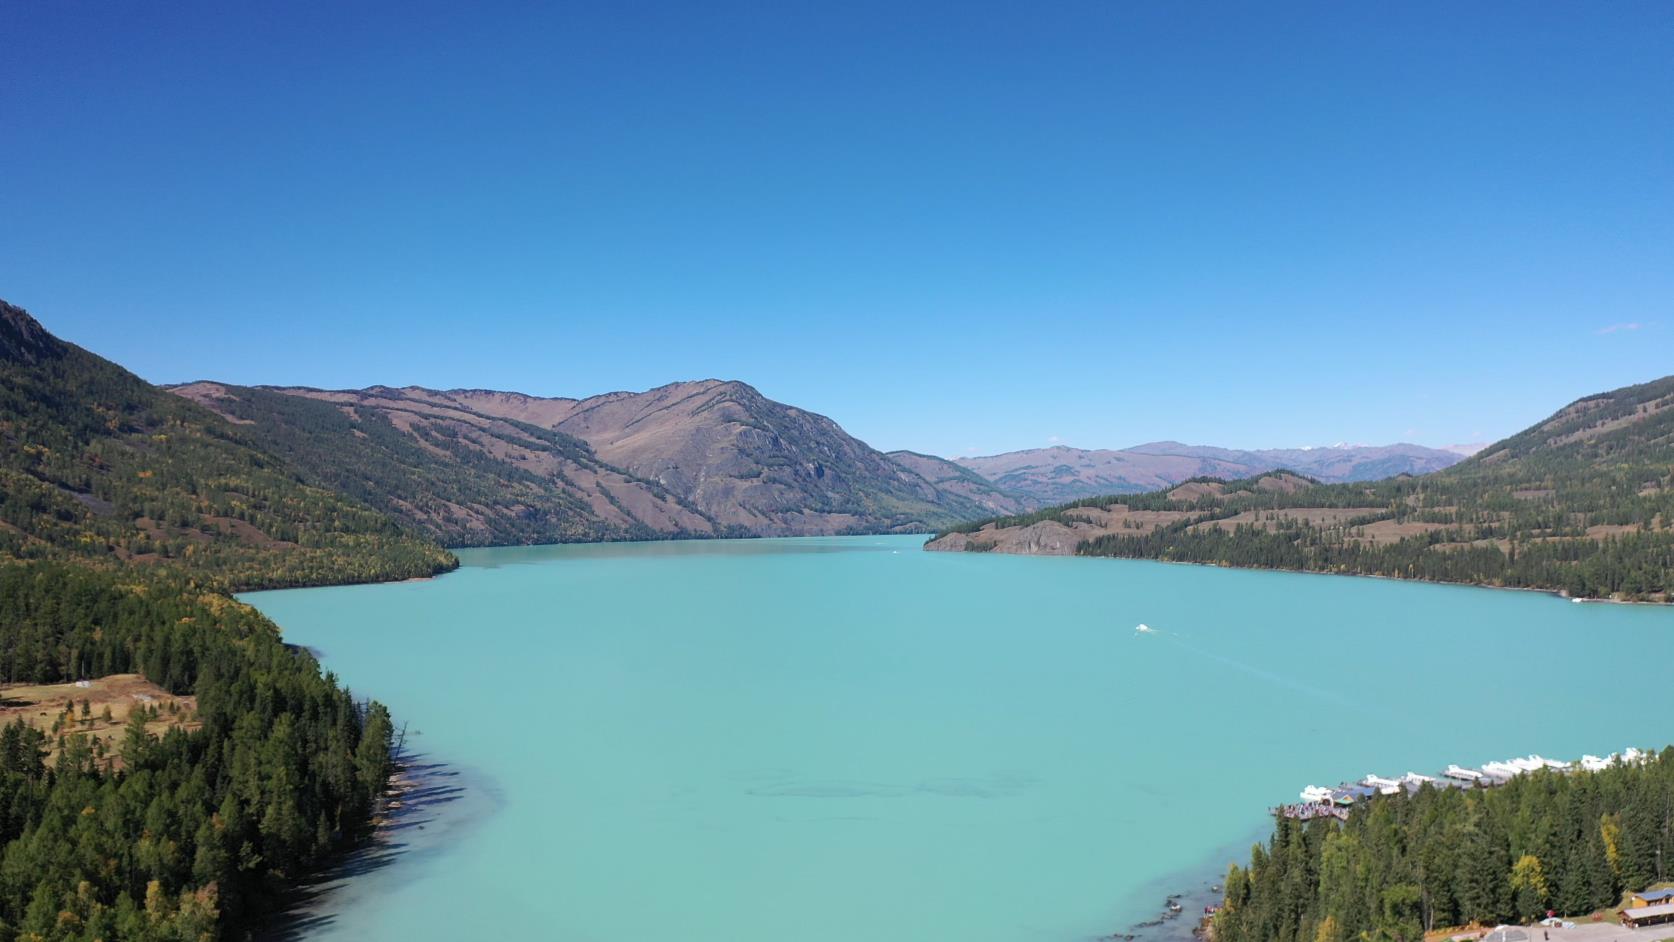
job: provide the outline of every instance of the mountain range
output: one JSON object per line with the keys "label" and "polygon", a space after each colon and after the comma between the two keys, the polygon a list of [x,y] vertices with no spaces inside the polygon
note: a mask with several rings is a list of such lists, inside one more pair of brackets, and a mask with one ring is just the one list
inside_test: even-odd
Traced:
{"label": "mountain range", "polygon": [[615,392],[584,398],[546,398],[505,391],[376,386],[358,390],[237,386],[207,380],[170,387],[172,391],[222,415],[326,485],[351,494],[454,546],[675,537],[785,536],[932,530],[966,520],[1016,513],[1083,496],[1144,491],[1205,475],[1232,479],[1286,466],[1326,481],[1360,480],[1437,470],[1463,459],[1457,453],[1405,444],[1249,451],[1161,442],[1115,451],[1060,447],[952,460],[911,451],[877,452],[824,416],[768,399],[747,383],[709,380],[674,383],[643,392]]}
{"label": "mountain range", "polygon": [[768,399],[746,383],[708,380],[584,398],[546,398],[501,391],[374,387],[352,391],[240,386],[206,380],[163,389],[49,332],[23,309],[0,302],[0,441],[0,556],[175,564],[210,573],[239,588],[427,574],[455,564],[440,547],[676,537],[775,536],[873,532],[920,532],[1029,505],[949,461],[908,451],[885,455],[850,436],[829,418]]}
{"label": "mountain range", "polygon": [[199,382],[173,387],[173,392],[220,414],[296,465],[304,475],[369,503],[453,546],[674,537],[783,536],[871,532],[921,532],[966,519],[1022,509],[1022,503],[947,461],[923,455],[884,455],[850,436],[829,418],[768,399],[742,382],[706,380],[671,384],[640,393],[617,392],[581,399],[535,397],[512,392],[381,387],[344,391]]}
{"label": "mountain range", "polygon": [[744,382],[709,379],[581,398],[541,397],[506,391],[375,386],[351,391],[202,381],[161,388],[52,335],[19,307],[0,306],[0,365],[7,377],[0,422],[9,449],[0,469],[0,554],[23,557],[59,554],[205,564],[244,587],[318,580],[326,568],[339,567],[338,581],[435,571],[453,564],[441,547],[630,539],[951,531],[970,521],[1023,514],[1054,502],[1161,489],[1202,478],[1235,481],[1282,468],[1322,483],[1431,473],[1463,458],[1454,452],[1409,445],[1240,450],[1157,442],[1119,450],[1039,449],[951,461],[919,452],[874,450],[825,416],[769,399]]}
{"label": "mountain range", "polygon": [[1196,477],[1243,478],[1278,469],[1288,469],[1325,482],[1373,480],[1401,474],[1422,474],[1446,468],[1464,459],[1459,452],[1403,443],[1384,446],[1344,445],[1309,448],[1240,450],[1161,441],[1118,450],[1088,450],[1061,446],[1010,452],[991,456],[955,458],[955,462],[1025,501],[1040,506],[1094,496],[1152,491]]}

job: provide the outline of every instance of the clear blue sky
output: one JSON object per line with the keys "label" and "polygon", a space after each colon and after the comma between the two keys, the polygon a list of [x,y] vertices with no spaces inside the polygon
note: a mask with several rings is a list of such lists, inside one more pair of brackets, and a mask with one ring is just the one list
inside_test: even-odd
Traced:
{"label": "clear blue sky", "polygon": [[491,387],[570,396],[711,376],[748,380],[772,397],[828,414],[874,445],[961,455],[1065,442],[1099,448],[1162,438],[1244,447],[1404,439],[1439,445],[1508,434],[1577,396],[1674,372],[1674,13],[1669,3],[824,3],[84,3],[0,3],[0,296],[31,309],[53,330],[158,381]]}

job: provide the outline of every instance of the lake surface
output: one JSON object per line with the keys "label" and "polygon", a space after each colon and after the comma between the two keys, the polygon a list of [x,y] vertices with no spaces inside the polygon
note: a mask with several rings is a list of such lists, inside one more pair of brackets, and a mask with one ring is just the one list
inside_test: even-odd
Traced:
{"label": "lake surface", "polygon": [[246,596],[362,695],[379,698],[410,725],[409,748],[455,772],[399,832],[393,862],[353,879],[298,931],[300,938],[388,941],[475,938],[716,942],[995,942],[1085,940],[1154,916],[1171,881],[1200,883],[1267,829],[1266,810],[1307,785],[1541,752],[1560,758],[1670,742],[1674,688],[1639,668],[1674,638],[1674,610],[1567,602],[1548,595],[1341,577],[1226,570],[1145,562],[920,552],[921,537],[847,538],[574,546],[461,551],[462,570],[429,582],[258,593]]}

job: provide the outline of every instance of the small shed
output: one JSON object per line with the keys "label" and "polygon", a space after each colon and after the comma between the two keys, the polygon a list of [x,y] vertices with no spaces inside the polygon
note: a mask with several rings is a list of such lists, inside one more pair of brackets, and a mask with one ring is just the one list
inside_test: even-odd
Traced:
{"label": "small shed", "polygon": [[1378,790],[1364,785],[1346,785],[1335,790],[1332,794],[1331,799],[1333,803],[1339,806],[1346,806],[1351,805],[1361,800],[1372,797],[1378,794]]}

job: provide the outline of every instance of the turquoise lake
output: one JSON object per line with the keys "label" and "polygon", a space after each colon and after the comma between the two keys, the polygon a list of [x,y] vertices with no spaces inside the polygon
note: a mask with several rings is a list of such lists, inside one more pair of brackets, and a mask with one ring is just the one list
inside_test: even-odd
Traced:
{"label": "turquoise lake", "polygon": [[1537,753],[1564,758],[1674,741],[1674,687],[1639,668],[1674,639],[1674,610],[1578,603],[1533,593],[1125,561],[920,552],[923,537],[856,537],[463,550],[461,570],[433,581],[259,593],[245,596],[361,695],[382,699],[409,728],[407,747],[437,774],[397,831],[389,860],[325,895],[295,937],[386,942],[475,938],[716,942],[994,942],[1086,940],[1155,916],[1166,892],[1199,886],[1267,830],[1266,810],[1310,785]]}

